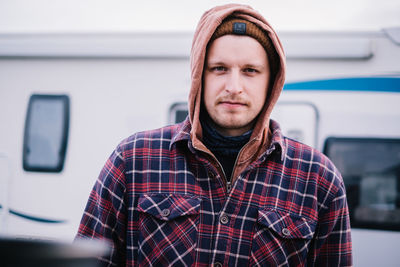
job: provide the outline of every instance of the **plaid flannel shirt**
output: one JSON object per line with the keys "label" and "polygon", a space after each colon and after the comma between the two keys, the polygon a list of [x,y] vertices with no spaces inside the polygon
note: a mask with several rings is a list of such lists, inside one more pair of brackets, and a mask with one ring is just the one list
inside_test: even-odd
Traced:
{"label": "plaid flannel shirt", "polygon": [[190,137],[190,124],[187,120],[181,124],[135,134],[122,142],[108,159],[90,195],[80,226],[77,238],[101,238],[112,242],[112,252],[110,257],[101,259],[105,266],[211,266],[308,266],[352,266],[352,256],[349,217],[344,185],[341,176],[329,159],[319,152],[305,145],[282,136],[279,125],[271,120],[272,137],[270,146],[261,157],[240,174],[230,190],[225,181],[204,154],[192,149]]}

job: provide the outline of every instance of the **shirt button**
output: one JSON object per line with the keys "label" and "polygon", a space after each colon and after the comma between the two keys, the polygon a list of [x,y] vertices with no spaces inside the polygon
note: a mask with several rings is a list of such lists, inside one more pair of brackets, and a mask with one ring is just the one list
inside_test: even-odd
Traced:
{"label": "shirt button", "polygon": [[223,224],[227,224],[229,220],[227,215],[222,215],[220,218],[220,222]]}
{"label": "shirt button", "polygon": [[282,230],[282,234],[285,236],[289,236],[290,234],[290,230],[286,229],[288,228],[283,228]]}
{"label": "shirt button", "polygon": [[215,264],[214,262],[214,267],[222,267],[222,264],[220,262],[216,262]]}
{"label": "shirt button", "polygon": [[163,217],[168,217],[170,214],[170,210],[168,209],[164,209],[164,211],[163,209],[161,213]]}

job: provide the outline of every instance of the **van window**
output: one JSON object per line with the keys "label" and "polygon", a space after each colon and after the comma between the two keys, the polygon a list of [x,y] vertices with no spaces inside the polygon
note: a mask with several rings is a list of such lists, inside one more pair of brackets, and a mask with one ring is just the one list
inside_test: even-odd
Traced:
{"label": "van window", "polygon": [[346,188],[352,228],[362,228],[388,230],[400,230],[400,139],[381,139],[359,138],[328,138],[325,144],[324,152],[333,162],[342,174]]}
{"label": "van window", "polygon": [[54,172],[61,172],[63,168],[66,151],[69,125],[69,97],[65,95],[39,95],[35,94],[30,97],[25,124],[23,155],[23,167],[25,171]]}
{"label": "van window", "polygon": [[185,120],[188,114],[188,110],[187,103],[183,102],[177,102],[179,103],[175,103],[170,107],[169,118],[169,123],[173,124],[175,123],[179,123]]}

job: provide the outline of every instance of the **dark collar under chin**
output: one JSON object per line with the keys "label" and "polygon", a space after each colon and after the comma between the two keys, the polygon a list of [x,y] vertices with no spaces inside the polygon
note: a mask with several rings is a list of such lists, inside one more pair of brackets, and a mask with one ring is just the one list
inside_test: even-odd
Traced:
{"label": "dark collar under chin", "polygon": [[202,128],[203,132],[203,142],[208,149],[209,149],[214,153],[216,152],[222,154],[237,154],[240,150],[249,140],[253,131],[251,130],[239,136],[225,136],[218,132],[213,125],[212,119],[208,116],[202,116],[201,121]]}

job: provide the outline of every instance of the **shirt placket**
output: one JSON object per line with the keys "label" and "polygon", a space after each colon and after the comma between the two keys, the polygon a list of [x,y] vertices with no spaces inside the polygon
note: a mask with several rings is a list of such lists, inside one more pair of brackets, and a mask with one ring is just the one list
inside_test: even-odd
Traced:
{"label": "shirt placket", "polygon": [[209,174],[216,184],[218,184],[225,193],[225,198],[217,204],[222,208],[219,212],[215,212],[214,217],[215,215],[214,222],[215,236],[213,248],[212,252],[211,263],[215,266],[226,266],[229,259],[231,243],[232,238],[229,233],[231,233],[230,229],[231,225],[231,219],[234,215],[232,205],[230,202],[229,194],[231,193],[231,188],[227,188],[223,177],[210,170],[208,172]]}

